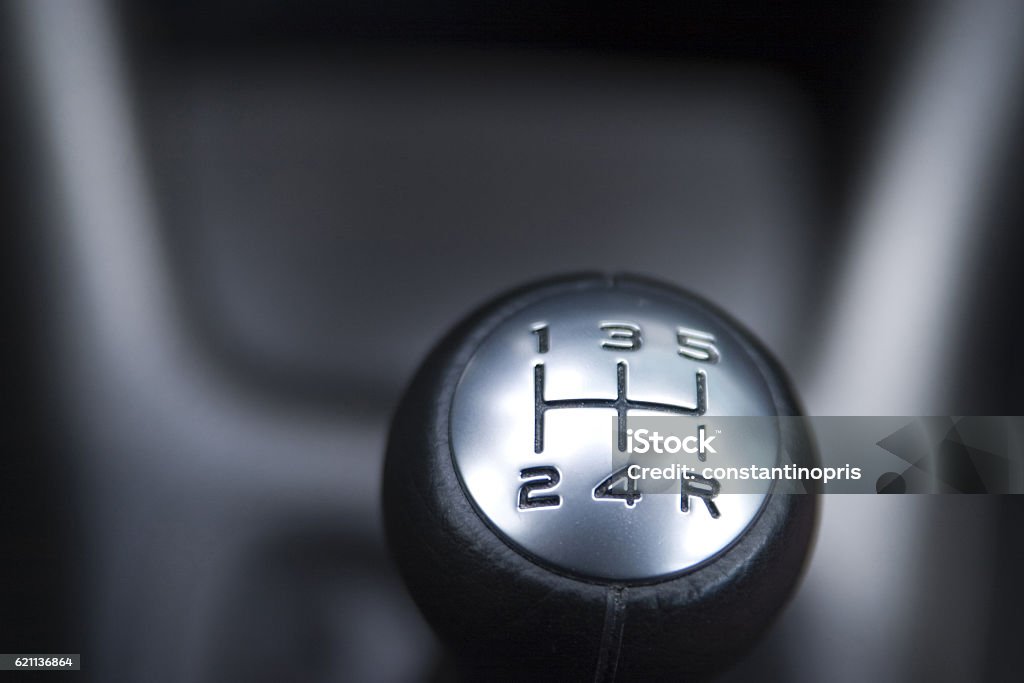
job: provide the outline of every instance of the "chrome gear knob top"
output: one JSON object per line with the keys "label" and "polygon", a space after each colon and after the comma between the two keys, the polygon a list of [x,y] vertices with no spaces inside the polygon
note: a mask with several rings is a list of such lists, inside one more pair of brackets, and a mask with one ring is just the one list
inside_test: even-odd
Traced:
{"label": "chrome gear knob top", "polygon": [[[782,371],[758,342],[732,319],[699,298],[663,284],[630,276],[581,275],[540,283],[514,291],[474,313],[439,344],[424,363],[396,411],[389,440],[384,479],[385,524],[392,552],[414,599],[471,678],[496,675],[535,680],[675,679],[712,673],[735,659],[771,621],[794,587],[810,545],[816,509],[815,496],[776,493],[770,487],[733,493],[713,479],[682,485],[675,495],[641,495],[611,457],[615,440],[621,448],[631,418],[674,414],[709,422],[721,416],[797,415],[797,402]],[[780,448],[809,462],[815,458],[808,439],[789,431],[756,445],[756,456],[772,460]]]}

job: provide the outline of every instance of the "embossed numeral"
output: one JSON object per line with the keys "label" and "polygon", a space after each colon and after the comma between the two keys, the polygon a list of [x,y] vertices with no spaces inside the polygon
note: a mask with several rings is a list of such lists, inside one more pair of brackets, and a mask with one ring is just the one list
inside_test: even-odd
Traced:
{"label": "embossed numeral", "polygon": [[[519,488],[518,499],[518,509],[529,510],[560,507],[562,502],[561,496],[556,494],[538,495],[538,492],[549,491],[560,483],[561,475],[557,468],[549,465],[524,469],[520,472],[520,479],[524,481]],[[593,500],[622,502],[627,508],[632,508],[644,497],[638,488],[638,481],[628,475],[629,465],[614,472],[596,486],[593,491]],[[710,516],[715,519],[720,518],[720,512],[713,500],[719,495],[721,486],[719,481],[713,478],[706,478],[695,473],[681,479],[680,490],[680,512],[689,513],[691,509],[690,498],[696,498],[702,500]]]}
{"label": "embossed numeral", "polygon": [[677,331],[678,354],[693,360],[714,364],[718,362],[721,357],[712,334],[696,330],[679,327]]}
{"label": "embossed numeral", "polygon": [[602,349],[636,351],[642,347],[642,336],[640,327],[632,323],[607,321],[600,323],[600,329],[608,333],[608,338],[602,341]]}
{"label": "embossed numeral", "polygon": [[[677,327],[677,354],[694,360],[714,364],[720,360],[720,353],[717,347],[715,337],[710,333],[682,327]],[[607,334],[607,338],[601,341],[601,347],[607,350],[628,351],[639,351],[643,345],[643,335],[640,326],[634,323],[618,321],[604,321],[599,324],[599,328]],[[537,322],[531,328],[531,333],[536,337],[538,354],[548,353],[550,349],[550,329],[546,322]]]}
{"label": "embossed numeral", "polygon": [[597,500],[615,500],[622,501],[628,507],[633,507],[643,496],[638,490],[637,480],[629,477],[627,473],[628,467],[624,467],[611,475],[595,487],[593,497]]}
{"label": "embossed numeral", "polygon": [[549,490],[557,486],[562,477],[556,467],[549,466],[526,468],[520,472],[520,479],[526,481],[519,487],[518,506],[519,510],[526,510],[557,507],[561,506],[561,497],[557,495],[535,495],[535,492]]}
{"label": "embossed numeral", "polygon": [[546,323],[541,322],[533,325],[531,331],[537,338],[537,352],[543,354],[548,352],[550,348],[550,337],[549,328]]}

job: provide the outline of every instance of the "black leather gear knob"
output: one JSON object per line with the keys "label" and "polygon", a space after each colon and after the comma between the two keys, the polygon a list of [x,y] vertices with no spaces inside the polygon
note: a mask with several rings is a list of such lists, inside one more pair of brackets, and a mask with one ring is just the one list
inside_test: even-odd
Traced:
{"label": "black leather gear knob", "polygon": [[[715,415],[799,415],[798,403],[779,365],[738,323],[703,300],[664,284],[629,276],[581,275],[535,284],[510,293],[481,308],[456,327],[429,355],[404,395],[392,422],[384,474],[384,512],[388,543],[412,596],[471,680],[688,680],[712,674],[734,661],[763,632],[794,589],[811,544],[816,514],[816,496],[777,493],[734,495],[717,482],[684,486],[675,496],[639,496],[619,472],[609,471],[608,428],[642,414]],[[782,448],[808,463],[815,461],[812,443],[801,430],[787,429],[764,449]]]}

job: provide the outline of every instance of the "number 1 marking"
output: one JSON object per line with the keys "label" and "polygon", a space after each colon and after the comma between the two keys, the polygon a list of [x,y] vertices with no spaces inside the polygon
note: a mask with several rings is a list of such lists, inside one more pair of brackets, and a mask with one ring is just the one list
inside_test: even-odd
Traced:
{"label": "number 1 marking", "polygon": [[537,336],[537,351],[542,354],[548,352],[550,347],[550,338],[548,325],[545,323],[536,323],[532,328],[531,332]]}

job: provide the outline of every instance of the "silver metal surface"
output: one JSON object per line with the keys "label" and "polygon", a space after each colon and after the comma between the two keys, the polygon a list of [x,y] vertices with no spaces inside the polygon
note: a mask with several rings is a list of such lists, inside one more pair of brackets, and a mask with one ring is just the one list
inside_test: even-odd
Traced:
{"label": "silver metal surface", "polygon": [[[582,577],[642,581],[681,572],[706,562],[734,542],[754,520],[767,498],[768,483],[761,493],[729,494],[727,481],[714,501],[719,515],[713,518],[706,505],[691,502],[684,513],[680,495],[646,495],[631,505],[620,497],[603,498],[595,489],[611,475],[618,402],[628,401],[628,417],[674,413],[706,416],[773,415],[776,411],[764,377],[731,330],[699,307],[681,298],[620,284],[615,287],[557,294],[529,305],[506,319],[484,340],[468,364],[455,391],[450,418],[452,456],[463,485],[478,510],[512,546],[554,568]],[[770,438],[755,452],[743,454],[752,462],[775,463],[779,446]]]}

